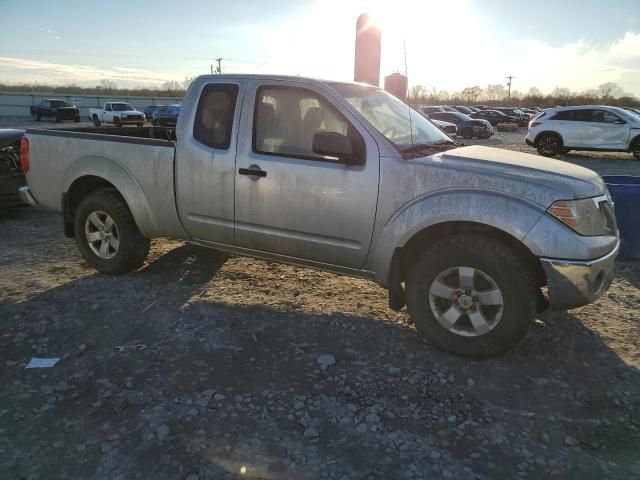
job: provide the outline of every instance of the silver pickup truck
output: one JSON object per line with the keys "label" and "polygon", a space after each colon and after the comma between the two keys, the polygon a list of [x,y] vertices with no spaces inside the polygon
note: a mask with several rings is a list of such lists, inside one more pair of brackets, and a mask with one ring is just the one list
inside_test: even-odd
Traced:
{"label": "silver pickup truck", "polygon": [[444,350],[472,357],[492,357],[513,347],[524,337],[535,314],[550,306],[561,310],[595,301],[610,285],[619,242],[612,204],[604,182],[595,172],[566,163],[528,154],[479,146],[460,147],[428,120],[385,91],[365,85],[278,76],[220,75],[200,77],[189,86],[173,140],[150,138],[151,128],[104,133],[78,130],[27,130],[23,165],[28,185],[20,191],[26,202],[62,212],[65,235],[75,238],[83,257],[100,272],[120,275],[142,267],[152,237],[173,237],[235,254],[303,265],[374,280],[388,289],[390,307],[398,310],[406,306],[420,336]]}

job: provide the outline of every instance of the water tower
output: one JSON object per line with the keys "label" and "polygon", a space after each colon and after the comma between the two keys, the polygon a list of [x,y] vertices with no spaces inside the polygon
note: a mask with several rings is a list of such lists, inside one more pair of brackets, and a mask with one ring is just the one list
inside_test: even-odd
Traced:
{"label": "water tower", "polygon": [[381,41],[381,31],[379,27],[371,23],[368,15],[365,13],[358,17],[356,24],[355,58],[354,81],[366,83],[379,87],[380,75]]}

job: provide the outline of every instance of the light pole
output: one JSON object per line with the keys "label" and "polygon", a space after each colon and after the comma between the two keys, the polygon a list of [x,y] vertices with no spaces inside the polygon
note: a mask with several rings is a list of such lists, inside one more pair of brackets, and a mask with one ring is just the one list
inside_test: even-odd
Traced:
{"label": "light pole", "polygon": [[504,77],[508,79],[507,85],[508,87],[508,102],[510,105],[511,89],[512,83],[512,79],[516,77],[511,75],[511,76]]}

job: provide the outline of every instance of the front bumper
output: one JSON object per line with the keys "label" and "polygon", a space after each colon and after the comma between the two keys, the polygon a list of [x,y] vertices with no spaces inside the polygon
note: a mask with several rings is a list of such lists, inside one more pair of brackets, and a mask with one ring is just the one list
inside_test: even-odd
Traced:
{"label": "front bumper", "polygon": [[31,206],[37,206],[38,204],[34,197],[32,195],[30,191],[28,186],[24,186],[19,188],[18,192],[22,202]]}
{"label": "front bumper", "polygon": [[525,141],[526,144],[532,147],[535,147],[535,143],[528,138],[526,138]]}
{"label": "front bumper", "polygon": [[555,310],[563,310],[575,308],[592,302],[599,298],[609,287],[614,275],[614,263],[619,251],[620,245],[619,240],[611,252],[600,258],[588,261],[547,259],[541,259],[548,283],[548,293],[550,307]]}

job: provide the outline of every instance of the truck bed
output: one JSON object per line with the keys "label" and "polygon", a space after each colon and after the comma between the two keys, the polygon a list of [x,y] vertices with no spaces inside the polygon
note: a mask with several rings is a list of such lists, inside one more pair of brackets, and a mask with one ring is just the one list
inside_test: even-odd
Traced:
{"label": "truck bed", "polygon": [[149,238],[161,236],[184,238],[185,234],[177,215],[174,192],[174,167],[175,145],[175,129],[148,127],[133,128],[103,127],[99,128],[54,129],[27,129],[26,135],[30,143],[31,158],[26,180],[35,199],[41,206],[61,212],[64,196],[74,188],[75,182],[87,177],[106,178],[120,191],[131,210],[142,233]]}
{"label": "truck bed", "polygon": [[[52,129],[34,129],[28,130],[31,132],[36,130],[40,131],[45,130],[48,132],[65,132],[71,134],[90,134],[104,136],[128,137],[138,139],[149,139],[171,141],[176,141],[176,135],[175,127],[171,128],[154,126],[146,127],[123,127],[101,126],[99,127],[60,128]],[[101,137],[100,140],[107,140],[109,139]]]}

